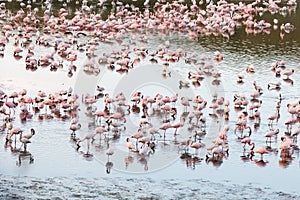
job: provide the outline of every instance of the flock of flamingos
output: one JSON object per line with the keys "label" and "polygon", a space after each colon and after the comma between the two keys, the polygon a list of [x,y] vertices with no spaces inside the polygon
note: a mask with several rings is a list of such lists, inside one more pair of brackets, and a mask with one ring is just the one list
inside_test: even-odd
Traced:
{"label": "flock of flamingos", "polygon": [[[197,87],[208,76],[212,77],[214,86],[220,84],[221,74],[216,71],[213,62],[222,62],[224,56],[219,52],[215,52],[213,59],[200,57],[183,49],[172,50],[167,47],[160,47],[153,51],[144,46],[137,46],[137,41],[146,43],[148,34],[154,33],[169,34],[174,33],[185,34],[193,41],[204,35],[230,38],[238,28],[244,27],[248,34],[264,34],[278,28],[282,37],[292,31],[295,27],[291,23],[281,24],[275,18],[273,22],[257,20],[255,16],[268,12],[284,14],[295,11],[297,4],[295,0],[283,1],[254,1],[250,3],[229,3],[223,0],[216,3],[212,1],[200,2],[192,1],[190,6],[181,1],[167,2],[159,0],[149,9],[149,1],[144,2],[145,7],[143,11],[135,7],[124,5],[120,2],[112,2],[112,11],[104,21],[99,13],[92,12],[93,7],[85,0],[71,18],[68,10],[63,7],[55,15],[52,11],[53,6],[50,1],[42,2],[43,16],[38,18],[40,9],[21,3],[21,9],[14,13],[6,9],[5,3],[0,4],[0,16],[2,31],[0,38],[0,54],[4,57],[7,44],[14,45],[13,55],[16,60],[25,61],[24,65],[30,72],[46,67],[52,72],[66,72],[70,79],[80,66],[88,74],[97,75],[101,69],[106,67],[111,71],[126,75],[144,60],[154,64],[162,65],[162,74],[164,78],[172,78],[168,68],[174,63],[183,62],[187,65],[196,66],[194,71],[187,72],[187,81],[181,80],[178,84],[182,90],[188,87]],[[33,127],[29,133],[23,133],[23,128],[15,126],[15,121],[46,120],[63,120],[70,123],[70,137],[77,151],[84,149],[84,157],[92,157],[93,153],[90,148],[95,139],[99,138],[107,144],[106,154],[111,157],[114,153],[112,142],[121,137],[126,139],[122,141],[130,154],[145,158],[156,154],[160,143],[177,146],[180,158],[185,159],[190,165],[202,159],[217,165],[229,156],[228,134],[234,133],[241,144],[243,159],[253,161],[260,165],[265,165],[263,154],[271,154],[274,150],[268,144],[274,142],[281,131],[275,127],[279,119],[282,99],[280,95],[273,114],[266,119],[261,119],[260,113],[262,88],[253,80],[253,91],[250,95],[236,94],[230,100],[213,93],[211,100],[205,99],[200,95],[193,97],[187,97],[176,94],[169,96],[158,93],[153,97],[136,91],[128,98],[121,92],[114,97],[99,85],[96,89],[96,94],[76,94],[72,88],[49,93],[40,90],[35,96],[30,96],[26,89],[7,92],[0,89],[0,103],[1,131],[5,139],[5,147],[24,156],[30,156],[30,163],[34,160],[28,150],[30,144],[36,132]],[[300,107],[299,101],[288,103],[286,110],[291,116],[285,121],[286,131],[280,138],[280,146],[274,151],[280,151],[280,162],[286,165],[292,161],[298,149],[297,138],[300,131],[298,127]],[[267,146],[257,146],[252,139],[253,130],[260,126],[261,120],[269,120],[269,130],[264,135]],[[283,76],[286,82],[293,84],[291,77],[297,72],[293,69],[286,69],[284,60],[272,64],[272,70],[277,77]],[[208,116],[216,118],[219,128],[217,136],[210,145],[202,142],[208,132],[207,121]],[[85,114],[95,125],[94,131],[78,135],[84,125],[80,121],[80,109],[85,108]],[[113,44],[117,43],[122,47],[122,51],[111,51],[97,56],[97,50],[102,43]],[[83,53],[89,58],[97,58],[97,63],[93,65],[76,66],[78,53]],[[137,129],[134,133],[126,130],[126,123],[129,115],[138,115],[140,120],[135,121]],[[280,90],[281,82],[269,82],[267,89]],[[49,48],[47,55],[36,56],[35,48]],[[225,123],[236,114],[235,127],[229,127]],[[243,84],[244,74],[237,74],[237,84]],[[255,73],[255,66],[249,65],[246,69],[247,73]],[[107,2],[99,1],[97,6],[104,9]],[[199,157],[198,148],[206,152],[204,158]],[[127,165],[131,163],[129,155]]]}

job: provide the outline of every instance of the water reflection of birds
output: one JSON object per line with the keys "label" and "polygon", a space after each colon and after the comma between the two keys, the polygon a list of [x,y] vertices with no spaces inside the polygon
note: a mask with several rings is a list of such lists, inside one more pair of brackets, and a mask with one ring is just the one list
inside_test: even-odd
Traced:
{"label": "water reflection of birds", "polygon": [[180,157],[183,160],[185,160],[186,164],[187,167],[193,169],[195,169],[196,164],[199,164],[203,159],[197,156],[192,156],[191,154],[187,153],[182,153]]}
{"label": "water reflection of birds", "polygon": [[17,147],[12,145],[11,141],[7,140],[9,141],[6,141],[4,146],[6,150],[8,147],[11,153],[18,153],[19,152],[19,148],[17,148]]}
{"label": "water reflection of birds", "polygon": [[247,153],[244,151],[242,155],[240,157],[242,161],[247,162],[251,161],[253,156],[251,153],[252,152]]}
{"label": "water reflection of birds", "polygon": [[125,169],[127,169],[129,165],[133,163],[134,159],[134,157],[132,156],[128,156],[124,158],[125,164]]}
{"label": "water reflection of birds", "polygon": [[282,80],[284,81],[284,82],[288,84],[293,85],[294,83],[294,81],[292,79],[288,78]]}
{"label": "water reflection of birds", "polygon": [[20,152],[18,158],[17,162],[16,160],[16,165],[19,166],[23,165],[22,164],[22,162],[24,159],[28,159],[29,157],[29,164],[32,164],[34,161],[33,155],[29,152],[27,151],[23,151],[25,152]]}
{"label": "water reflection of birds", "polygon": [[139,163],[140,163],[144,166],[144,170],[147,171],[148,171],[148,161],[146,157],[147,156],[140,156],[139,161],[138,159]]}
{"label": "water reflection of birds", "polygon": [[223,158],[221,157],[206,157],[205,161],[207,164],[211,164],[212,166],[217,167],[221,166],[223,162]]}
{"label": "water reflection of birds", "polygon": [[293,159],[292,155],[288,152],[284,151],[286,150],[281,150],[280,155],[280,160],[278,161],[278,165],[283,168],[287,168],[291,163]]}
{"label": "water reflection of birds", "polygon": [[267,165],[268,161],[260,160],[254,160],[254,162],[257,166],[261,167],[265,167]]}
{"label": "water reflection of birds", "polygon": [[111,157],[114,153],[113,149],[109,147],[108,148],[106,151],[107,159],[106,166],[105,164],[106,168],[106,173],[109,174],[110,174],[111,170],[111,169],[113,166],[113,162],[110,161],[110,155]]}

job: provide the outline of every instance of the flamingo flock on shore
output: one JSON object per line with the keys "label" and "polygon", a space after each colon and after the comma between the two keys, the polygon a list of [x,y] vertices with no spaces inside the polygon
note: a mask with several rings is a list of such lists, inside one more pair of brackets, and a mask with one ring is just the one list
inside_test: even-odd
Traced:
{"label": "flamingo flock on shore", "polygon": [[[299,101],[287,103],[286,111],[292,115],[285,121],[286,131],[279,130],[276,126],[280,117],[282,98],[279,92],[281,88],[281,82],[271,82],[266,86],[261,86],[255,79],[252,84],[253,94],[236,93],[231,100],[214,93],[210,99],[205,99],[200,95],[186,97],[179,94],[169,96],[159,93],[154,96],[150,96],[139,91],[132,94],[129,99],[121,92],[114,96],[98,86],[98,94],[77,95],[72,88],[47,94],[41,90],[34,96],[29,96],[26,89],[10,93],[0,90],[0,117],[3,121],[1,129],[6,135],[6,146],[13,147],[14,151],[19,151],[23,147],[24,152],[28,151],[27,147],[36,131],[32,127],[30,135],[24,135],[21,127],[14,127],[14,122],[18,116],[21,122],[33,120],[62,120],[70,123],[69,129],[71,138],[78,152],[83,141],[87,142],[86,156],[92,155],[91,148],[96,136],[100,136],[100,145],[102,139],[111,147],[113,142],[125,134],[124,146],[131,154],[132,152],[145,159],[145,169],[148,169],[147,158],[155,154],[160,143],[178,146],[179,153],[188,163],[203,160],[217,166],[229,157],[230,147],[228,141],[228,134],[234,134],[241,145],[242,159],[249,159],[261,165],[266,163],[263,158],[264,154],[271,154],[275,151],[280,151],[281,162],[291,163],[294,154],[298,149],[297,138],[300,131],[296,127],[299,123]],[[230,38],[239,26],[245,26],[246,32],[256,34],[269,32],[272,25],[278,26],[278,21],[274,20],[273,24],[255,18],[255,14],[270,11],[277,13],[296,6],[296,1],[290,0],[283,8],[273,2],[263,4],[259,1],[247,4],[243,3],[237,4],[220,1],[216,4],[208,0],[204,10],[197,3],[187,6],[176,1],[172,2],[157,1],[151,13],[148,8],[143,12],[136,8],[130,12],[127,6],[116,6],[116,12],[111,12],[107,20],[103,20],[100,15],[88,11],[87,1],[83,2],[81,11],[77,11],[72,19],[68,19],[69,12],[62,7],[56,17],[46,10],[42,19],[36,18],[37,10],[29,5],[15,14],[8,12],[4,3],[0,5],[3,19],[8,19],[10,23],[2,24],[3,34],[0,39],[1,53],[4,57],[5,47],[12,41],[14,45],[13,55],[16,60],[24,60],[26,69],[34,71],[40,68],[48,68],[53,72],[67,67],[67,74],[70,79],[77,70],[76,62],[78,58],[78,52],[85,52],[88,58],[97,58],[98,66],[92,65],[83,66],[85,73],[98,75],[100,66],[121,73],[127,73],[144,60],[153,64],[162,64],[162,76],[171,78],[170,67],[175,63],[181,63],[190,66],[194,70],[187,71],[186,80],[179,80],[178,87],[183,90],[190,87],[199,87],[202,81],[209,77],[213,78],[212,85],[219,85],[222,74],[217,71],[216,64],[226,59],[221,52],[214,52],[213,57],[203,57],[183,49],[172,50],[165,45],[153,50],[143,46],[136,47],[133,37],[128,41],[125,34],[150,32],[169,33],[186,33],[189,38],[196,40],[203,35],[212,35]],[[271,90],[277,90],[279,97],[273,109],[277,112],[266,119],[262,119],[260,114],[262,103],[261,97]],[[283,60],[270,64],[270,72],[287,83],[294,84],[291,78],[297,72],[292,68],[288,70]],[[217,118],[219,128],[217,136],[211,144],[206,144],[202,141],[208,133],[206,120],[210,118]],[[251,138],[262,122],[268,121],[268,131],[264,134],[266,147],[258,147]],[[81,137],[82,124],[79,117],[80,107],[84,107],[86,116],[94,123],[95,130]],[[124,49],[97,56],[97,49],[100,43],[108,44],[118,42]],[[134,115],[139,117],[136,123],[137,130],[127,130],[126,126],[129,115]],[[281,35],[287,34],[294,29],[293,24],[280,24]],[[36,57],[35,49],[43,47],[49,49],[47,54]],[[270,147],[279,134],[282,135],[279,149]],[[244,71],[249,74],[255,74],[255,66],[249,64]],[[237,85],[244,85],[244,76],[240,72],[237,76]],[[235,119],[234,127],[230,128],[220,122],[229,123],[230,117]],[[113,156],[114,152],[109,148],[106,153],[108,157]],[[146,43],[147,38],[140,34],[138,39]],[[199,152],[203,148],[206,157],[200,158]],[[82,44],[78,38],[87,38],[87,42]],[[253,159],[254,155],[259,155],[261,159]],[[108,165],[108,172],[113,164]],[[43,31],[40,33],[41,23]],[[19,27],[17,31],[12,28]],[[17,142],[21,145],[18,149]]]}

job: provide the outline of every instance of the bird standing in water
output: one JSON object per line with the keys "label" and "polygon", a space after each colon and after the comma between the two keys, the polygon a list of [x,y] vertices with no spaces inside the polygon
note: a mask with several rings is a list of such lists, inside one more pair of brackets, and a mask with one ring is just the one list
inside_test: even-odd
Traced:
{"label": "bird standing in water", "polygon": [[92,154],[90,154],[89,149],[90,151],[90,147],[91,139],[92,141],[97,133],[88,133],[86,134],[85,134],[83,138],[78,140],[76,143],[77,147],[76,151],[77,150],[78,151],[81,146],[80,147],[80,143],[86,140],[87,142],[87,152],[84,154],[87,156],[92,156]]}
{"label": "bird standing in water", "polygon": [[24,146],[24,152],[27,152],[27,144],[32,142],[30,140],[35,133],[35,131],[32,127],[31,129],[31,133],[29,134],[23,134],[22,130],[20,133],[20,141],[22,144],[22,146],[20,148],[23,146]]}

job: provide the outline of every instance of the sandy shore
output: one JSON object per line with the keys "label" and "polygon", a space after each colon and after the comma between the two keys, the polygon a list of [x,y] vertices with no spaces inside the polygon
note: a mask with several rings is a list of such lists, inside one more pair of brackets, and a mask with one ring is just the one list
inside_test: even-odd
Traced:
{"label": "sandy shore", "polygon": [[168,179],[161,181],[156,181],[152,179],[138,178],[125,178],[121,177],[115,178],[88,179],[84,178],[68,178],[64,177],[46,178],[24,177],[20,177],[0,175],[0,199],[190,199],[194,198],[199,199],[262,199],[267,200],[282,199],[300,199],[300,196],[281,192],[275,192],[270,190],[270,188],[258,188],[253,185],[239,185],[228,183],[215,183],[200,179],[191,179],[187,181],[183,181],[172,179]]}

